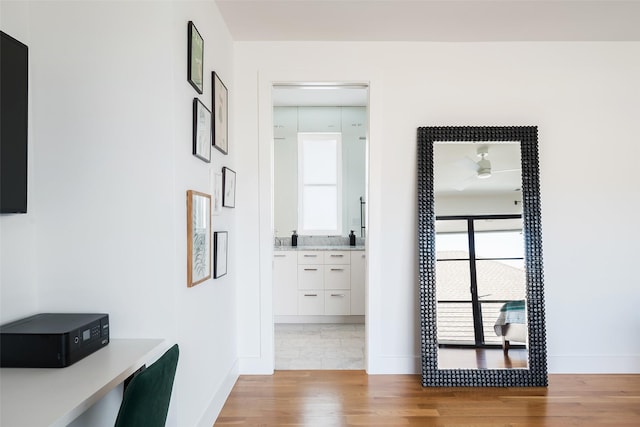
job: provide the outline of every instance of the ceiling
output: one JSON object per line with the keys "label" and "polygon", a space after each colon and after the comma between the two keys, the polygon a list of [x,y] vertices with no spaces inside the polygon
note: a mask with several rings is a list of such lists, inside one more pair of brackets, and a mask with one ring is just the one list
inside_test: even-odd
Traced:
{"label": "ceiling", "polygon": [[235,41],[439,41],[443,42],[496,41],[640,41],[640,0],[619,1],[615,0],[586,1],[582,0],[384,0],[377,1],[363,0],[288,0],[215,0]]}

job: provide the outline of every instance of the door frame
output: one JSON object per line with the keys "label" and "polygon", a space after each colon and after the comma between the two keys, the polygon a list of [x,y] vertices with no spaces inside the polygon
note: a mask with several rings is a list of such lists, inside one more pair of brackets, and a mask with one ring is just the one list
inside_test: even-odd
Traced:
{"label": "door frame", "polygon": [[259,72],[258,80],[259,186],[259,216],[260,290],[260,352],[258,365],[254,365],[257,370],[267,373],[273,373],[275,365],[275,341],[274,332],[272,266],[273,254],[273,159],[274,151],[273,128],[273,107],[272,90],[274,85],[313,83],[355,85],[367,85],[369,97],[367,107],[368,118],[367,131],[366,191],[367,203],[367,237],[365,243],[367,262],[365,277],[365,370],[371,374],[382,370],[374,360],[380,352],[381,309],[379,280],[381,267],[379,238],[381,203],[377,194],[382,186],[380,177],[370,173],[372,169],[379,170],[382,161],[377,150],[372,149],[372,141],[376,135],[380,135],[380,128],[375,126],[378,113],[373,101],[377,95],[375,78],[346,78],[339,76],[328,78],[316,75],[315,71],[305,72],[284,70],[280,72]]}

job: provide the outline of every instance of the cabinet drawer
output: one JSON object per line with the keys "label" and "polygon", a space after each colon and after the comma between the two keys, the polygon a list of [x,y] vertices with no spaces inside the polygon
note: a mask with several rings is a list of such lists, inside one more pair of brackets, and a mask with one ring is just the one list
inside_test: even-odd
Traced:
{"label": "cabinet drawer", "polygon": [[324,251],[324,264],[350,264],[350,251]]}
{"label": "cabinet drawer", "polygon": [[298,264],[323,264],[324,262],[323,255],[323,251],[298,251]]}
{"label": "cabinet drawer", "polygon": [[324,265],[324,289],[343,289],[350,290],[350,265]]}
{"label": "cabinet drawer", "polygon": [[305,291],[298,291],[298,315],[324,315],[324,290],[307,290]]}
{"label": "cabinet drawer", "polygon": [[324,289],[324,266],[320,265],[315,265],[298,265],[298,289]]}
{"label": "cabinet drawer", "polygon": [[295,251],[289,251],[281,250],[283,251],[275,250],[273,255],[274,261],[286,260],[287,263],[292,262],[290,261],[296,262],[297,258],[296,257],[297,255]]}
{"label": "cabinet drawer", "polygon": [[331,290],[329,291],[325,291],[324,296],[324,315],[350,315],[350,292],[343,290]]}

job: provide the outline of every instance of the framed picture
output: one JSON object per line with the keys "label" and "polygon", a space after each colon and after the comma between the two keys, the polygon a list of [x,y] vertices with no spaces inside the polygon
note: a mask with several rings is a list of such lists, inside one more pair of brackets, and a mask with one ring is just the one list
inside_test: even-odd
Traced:
{"label": "framed picture", "polygon": [[216,72],[212,72],[213,100],[213,136],[213,146],[224,154],[228,154],[228,92],[226,87],[219,77]]}
{"label": "framed picture", "polygon": [[211,277],[211,196],[207,194],[198,192],[193,190],[187,190],[187,286],[191,287],[203,282]]}
{"label": "framed picture", "polygon": [[188,81],[200,95],[203,93],[203,65],[204,43],[200,34],[192,21],[189,21],[188,26]]}
{"label": "framed picture", "polygon": [[225,231],[221,231],[219,232],[214,232],[214,278],[218,278],[227,274],[227,262],[228,240],[228,233]]}
{"label": "framed picture", "polygon": [[236,177],[236,173],[232,170],[226,167],[223,167],[223,181],[222,206],[226,207],[235,208],[235,199]]}
{"label": "framed picture", "polygon": [[194,98],[193,103],[193,155],[208,163],[210,162],[211,158],[211,113],[198,98]]}
{"label": "framed picture", "polygon": [[223,184],[222,173],[218,172],[213,172],[213,215],[219,215],[222,211]]}

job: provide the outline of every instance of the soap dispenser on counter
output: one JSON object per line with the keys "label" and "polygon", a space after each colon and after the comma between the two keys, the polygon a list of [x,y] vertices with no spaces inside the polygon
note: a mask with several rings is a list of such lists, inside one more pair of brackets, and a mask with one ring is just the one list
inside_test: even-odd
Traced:
{"label": "soap dispenser on counter", "polygon": [[291,239],[291,244],[293,247],[297,247],[297,243],[298,237],[296,230],[293,230],[293,233]]}
{"label": "soap dispenser on counter", "polygon": [[356,237],[354,233],[354,230],[351,230],[349,236],[349,240],[350,246],[356,246]]}

